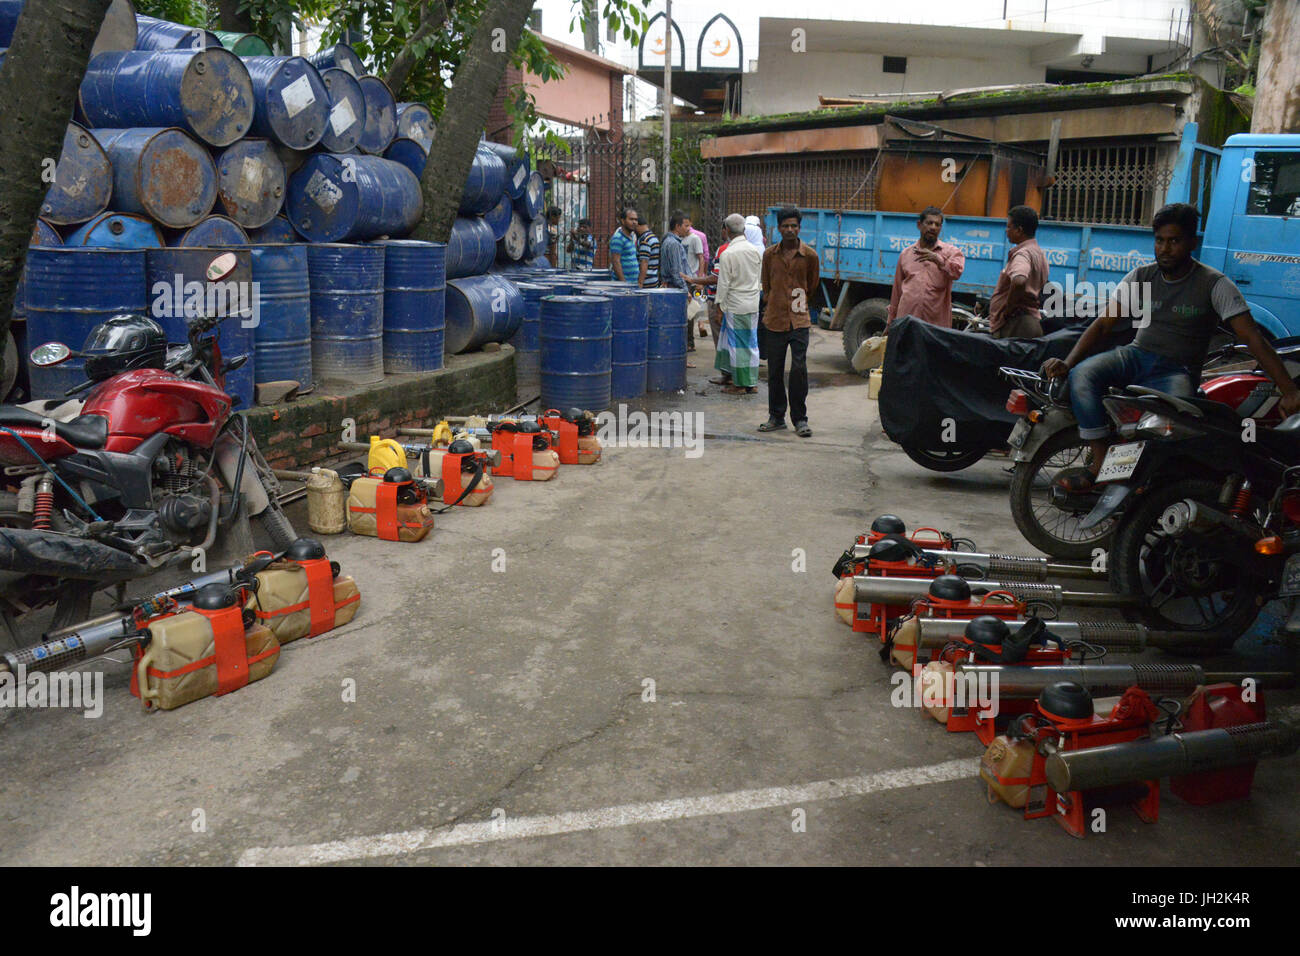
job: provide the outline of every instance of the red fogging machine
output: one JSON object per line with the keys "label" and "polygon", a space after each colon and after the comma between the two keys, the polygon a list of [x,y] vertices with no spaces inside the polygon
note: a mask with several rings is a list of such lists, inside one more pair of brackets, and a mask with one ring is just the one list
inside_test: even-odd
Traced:
{"label": "red fogging machine", "polygon": [[[1051,816],[1071,835],[1081,839],[1089,829],[1104,831],[1102,808],[1128,804],[1145,823],[1158,820],[1160,777],[1172,776],[1172,790],[1190,803],[1201,805],[1248,796],[1258,759],[1293,754],[1300,743],[1300,714],[1293,709],[1278,722],[1266,722],[1257,684],[1218,683],[1196,690],[1184,714],[1181,730],[1172,732],[1181,708],[1178,701],[1163,697],[1155,699],[1141,686],[1131,686],[1112,704],[1106,701],[1100,714],[1092,693],[1078,682],[1057,682],[1041,687],[1033,711],[1013,719],[1006,732],[994,738],[981,758],[980,777],[986,783],[988,799],[1021,810],[1026,820]],[[1035,678],[1053,676],[1038,669],[1027,669]],[[1152,737],[1152,731],[1163,723],[1165,734]]]}

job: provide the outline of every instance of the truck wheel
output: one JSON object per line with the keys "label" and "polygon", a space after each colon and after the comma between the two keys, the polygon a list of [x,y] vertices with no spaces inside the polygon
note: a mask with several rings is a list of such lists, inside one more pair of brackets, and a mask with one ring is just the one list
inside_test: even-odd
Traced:
{"label": "truck wheel", "polygon": [[[842,344],[845,356],[850,362],[864,340],[870,337],[884,333],[887,322],[889,301],[881,298],[873,298],[861,302],[854,306],[847,317],[842,332]],[[869,377],[869,371],[860,373],[864,377]]]}

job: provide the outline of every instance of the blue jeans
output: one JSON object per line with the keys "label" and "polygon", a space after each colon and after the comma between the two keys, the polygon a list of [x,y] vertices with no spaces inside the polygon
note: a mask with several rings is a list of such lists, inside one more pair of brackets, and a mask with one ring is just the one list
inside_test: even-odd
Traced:
{"label": "blue jeans", "polygon": [[1078,422],[1080,437],[1086,440],[1106,437],[1111,430],[1102,400],[1110,388],[1139,385],[1182,397],[1192,397],[1196,392],[1189,369],[1166,358],[1131,345],[1126,345],[1090,357],[1077,365],[1069,374],[1070,401]]}

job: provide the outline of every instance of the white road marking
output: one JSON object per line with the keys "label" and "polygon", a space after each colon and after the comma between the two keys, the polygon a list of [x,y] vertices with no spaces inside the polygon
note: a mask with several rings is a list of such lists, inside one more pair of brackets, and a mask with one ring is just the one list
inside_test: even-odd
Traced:
{"label": "white road marking", "polygon": [[288,866],[322,864],[410,853],[423,850],[605,829],[659,821],[738,813],[815,801],[838,799],[972,777],[978,773],[979,759],[961,759],[928,766],[887,771],[838,780],[828,780],[793,786],[764,788],[547,815],[502,819],[459,824],[449,829],[420,829],[289,847],[256,847],[245,850],[237,861],[239,866]]}

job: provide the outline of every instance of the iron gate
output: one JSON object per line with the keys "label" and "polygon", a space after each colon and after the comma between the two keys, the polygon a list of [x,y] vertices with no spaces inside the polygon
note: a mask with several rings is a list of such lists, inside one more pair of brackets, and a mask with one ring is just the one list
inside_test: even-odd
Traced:
{"label": "iron gate", "polygon": [[[608,265],[608,240],[617,228],[620,209],[632,205],[660,236],[664,228],[663,213],[662,136],[640,134],[634,129],[603,130],[589,125],[562,139],[563,147],[539,138],[531,148],[535,166],[548,182],[548,204],[561,207],[561,238],[557,266],[568,268],[571,262],[565,239],[581,217],[590,218],[597,244],[596,266]],[[721,237],[723,219],[728,214],[721,162],[700,157],[697,135],[673,139],[668,182],[670,210],[680,209],[690,216],[694,226],[707,234],[714,249]]]}

